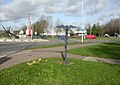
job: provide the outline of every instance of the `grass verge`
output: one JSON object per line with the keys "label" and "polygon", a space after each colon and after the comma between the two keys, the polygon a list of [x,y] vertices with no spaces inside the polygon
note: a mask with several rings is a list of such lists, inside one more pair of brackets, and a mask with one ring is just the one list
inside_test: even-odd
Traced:
{"label": "grass verge", "polygon": [[112,37],[97,37],[97,40],[120,40],[120,38]]}
{"label": "grass verge", "polygon": [[39,63],[38,60],[34,61],[30,61],[29,63],[33,63],[34,64],[30,65],[27,63],[20,64],[6,69],[0,70],[0,85],[119,85],[120,83],[120,65],[114,65],[102,63],[93,62],[77,60],[78,59],[68,59],[70,63],[65,65],[66,64],[62,64],[62,60],[57,58],[50,58],[46,59],[39,59]]}
{"label": "grass verge", "polygon": [[[44,48],[48,48],[55,47],[64,46],[64,43],[57,43],[59,44],[54,44],[43,46],[36,46],[34,47],[28,48],[25,50],[31,50]],[[71,42],[73,43],[68,43],[68,45],[80,44],[84,44],[80,42]]]}
{"label": "grass verge", "polygon": [[113,42],[111,43],[106,43],[100,44],[93,46],[82,47],[73,49],[68,51],[70,53],[81,55],[86,56],[99,57],[104,58],[119,59],[120,59],[120,42]]}

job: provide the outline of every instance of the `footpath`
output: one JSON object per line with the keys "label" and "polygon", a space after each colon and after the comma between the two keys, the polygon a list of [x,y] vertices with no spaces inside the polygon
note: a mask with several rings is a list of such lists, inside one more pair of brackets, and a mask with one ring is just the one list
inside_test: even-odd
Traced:
{"label": "footpath", "polygon": [[[61,54],[64,50],[64,46],[59,46],[61,47],[46,48],[39,49],[33,50],[26,50],[13,54],[8,55],[2,58],[0,58],[0,69],[6,68],[11,66],[15,65],[28,61],[40,58],[59,58],[63,56]],[[99,58],[93,57],[88,57],[77,55],[72,54],[68,54],[67,57],[68,58],[74,58],[83,60],[97,62],[101,62],[113,64],[120,64],[120,60],[110,59]],[[99,43],[91,43],[89,44],[82,44],[70,45],[68,46],[68,50],[71,49],[77,48],[80,47],[94,45]]]}

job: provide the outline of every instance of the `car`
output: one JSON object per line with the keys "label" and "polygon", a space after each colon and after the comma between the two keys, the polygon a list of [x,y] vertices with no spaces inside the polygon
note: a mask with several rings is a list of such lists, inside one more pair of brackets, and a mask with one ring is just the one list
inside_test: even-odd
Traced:
{"label": "car", "polygon": [[33,39],[38,39],[42,37],[38,36],[33,35],[32,38]]}
{"label": "car", "polygon": [[91,35],[86,35],[86,38],[89,39],[94,39],[98,38],[94,35],[90,34]]}
{"label": "car", "polygon": [[111,37],[107,34],[105,34],[104,37]]}
{"label": "car", "polygon": [[60,35],[62,36],[58,36],[57,35],[58,39],[65,40],[65,36]]}

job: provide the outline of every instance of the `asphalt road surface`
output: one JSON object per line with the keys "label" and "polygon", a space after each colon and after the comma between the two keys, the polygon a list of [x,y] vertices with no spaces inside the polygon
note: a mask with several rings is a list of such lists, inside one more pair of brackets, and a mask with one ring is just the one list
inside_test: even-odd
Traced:
{"label": "asphalt road surface", "polygon": [[[47,45],[60,43],[64,43],[64,40],[52,39],[52,40],[47,41],[49,42],[0,42],[0,57],[3,57],[14,53],[19,52],[27,48],[34,47],[35,46],[39,46],[37,45],[42,46],[43,46]],[[74,42],[79,41],[81,40],[69,40],[69,42]]]}
{"label": "asphalt road surface", "polygon": [[[0,42],[0,58],[5,56],[13,54],[21,51],[27,48],[33,47],[36,46],[44,46],[52,44],[64,43],[66,41],[62,40],[56,39],[51,39],[47,42]],[[120,42],[120,39],[116,40],[88,40],[83,42],[92,42],[99,43],[112,42],[116,42],[114,41]],[[68,42],[81,42],[81,40],[77,39],[69,39]]]}

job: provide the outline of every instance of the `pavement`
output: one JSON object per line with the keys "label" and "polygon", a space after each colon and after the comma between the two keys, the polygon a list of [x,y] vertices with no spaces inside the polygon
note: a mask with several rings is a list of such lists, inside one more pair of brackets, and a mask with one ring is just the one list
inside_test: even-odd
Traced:
{"label": "pavement", "polygon": [[[7,55],[4,56],[0,58],[0,69],[7,68],[11,66],[19,64],[25,62],[36,59],[41,58],[61,58],[62,56],[62,54],[64,50],[64,46],[60,46],[60,47],[47,48],[32,50],[24,50],[20,52]],[[70,58],[74,58],[83,60],[88,61],[97,62],[101,62],[113,64],[120,64],[120,60],[111,59],[107,59],[94,57],[89,57],[83,56],[72,54],[68,54],[67,57]],[[82,44],[70,45],[68,46],[68,50],[80,47],[94,45],[99,44],[97,43],[91,43],[89,44]]]}
{"label": "pavement", "polygon": [[10,39],[2,38],[1,37],[0,42],[47,42],[49,40],[43,39],[29,39],[31,40],[25,39]]}

